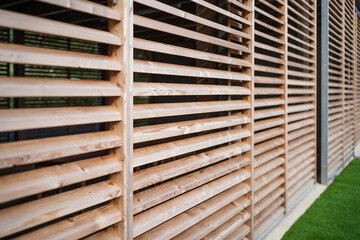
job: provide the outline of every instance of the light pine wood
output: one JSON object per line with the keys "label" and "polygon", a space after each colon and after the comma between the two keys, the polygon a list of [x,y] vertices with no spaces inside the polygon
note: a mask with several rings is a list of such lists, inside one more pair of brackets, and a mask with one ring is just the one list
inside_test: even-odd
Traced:
{"label": "light pine wood", "polygon": [[[40,229],[23,235],[15,239],[19,240],[28,239],[60,239],[76,239],[84,237],[92,233],[107,227],[117,222],[121,221],[121,214],[115,206],[111,204],[109,204],[76,216]],[[107,240],[114,239],[112,240],[118,239],[113,231],[108,231],[102,234],[97,234],[85,239],[102,239]]]}
{"label": "light pine wood", "polygon": [[47,19],[14,12],[9,11],[0,9],[0,12],[2,19],[0,26],[10,28],[42,33],[47,34],[55,35],[65,37],[75,38],[90,41],[99,42],[107,44],[120,45],[122,44],[121,39],[114,35],[108,32],[98,30],[61,22]]}
{"label": "light pine wood", "polygon": [[120,70],[121,63],[113,60],[107,56],[84,53],[79,53],[61,50],[47,49],[43,48],[26,46],[17,44],[0,43],[0,62],[9,62],[19,64],[28,64],[41,65],[58,66],[76,68],[98,69],[107,70]]}
{"label": "light pine wood", "polygon": [[108,74],[110,82],[120,87],[121,91],[120,97],[110,99],[110,103],[121,115],[121,121],[111,123],[109,127],[111,131],[123,140],[123,146],[113,149],[109,152],[118,161],[122,161],[122,171],[110,175],[109,179],[121,188],[122,195],[115,198],[111,201],[121,213],[121,222],[117,222],[114,226],[119,239],[133,239],[133,196],[132,185],[133,163],[133,109],[133,61],[134,57],[133,48],[133,1],[127,0],[116,2],[109,0],[108,4],[112,11],[120,13],[120,21],[109,19],[108,24],[108,31],[120,38],[123,44],[121,48],[111,45],[108,46],[108,50],[109,58],[121,64],[121,68]]}
{"label": "light pine wood", "polygon": [[106,122],[121,121],[121,114],[113,107],[109,106],[97,106],[95,107],[66,107],[48,108],[8,109],[0,110],[0,114],[2,117],[0,120],[0,131],[11,131],[31,129],[62,126],[86,124],[102,122]]}
{"label": "light pine wood", "polygon": [[209,134],[188,139],[179,140],[167,143],[159,144],[134,150],[134,156],[133,163],[134,167],[139,166],[183,154],[203,149],[214,146],[233,141],[241,139],[250,136],[250,131],[243,129],[236,129],[227,131]]}
{"label": "light pine wood", "polygon": [[[69,214],[115,198],[121,195],[121,190],[119,186],[109,181],[105,181],[74,190],[26,203],[16,206],[4,209],[0,211],[1,221],[0,235],[1,237],[50,221]],[[17,217],[21,214],[21,218]]]}
{"label": "light pine wood", "polygon": [[[134,217],[134,235],[135,237],[149,230],[159,224],[164,222],[169,219],[206,200],[241,182],[250,177],[250,173],[245,170],[239,170],[219,179],[204,185],[198,188],[180,196],[163,204],[153,208]],[[176,206],[178,202],[181,202],[181,207],[175,208],[170,206]]]}
{"label": "light pine wood", "polygon": [[36,78],[12,77],[0,77],[0,95],[4,97],[78,97],[87,96],[91,97],[100,96],[120,96],[120,88],[108,81],[83,80],[65,79],[58,79]]}
{"label": "light pine wood", "polygon": [[122,140],[111,132],[107,131],[102,131],[104,132],[89,133],[66,136],[48,138],[31,140],[5,143],[0,144],[0,167],[5,168],[39,162],[75,155],[119,147],[122,145]]}
{"label": "light pine wood", "polygon": [[1,203],[32,195],[76,183],[96,178],[120,171],[122,167],[119,161],[116,161],[112,156],[105,156],[59,165],[53,166],[15,174],[0,177],[0,201]]}
{"label": "light pine wood", "polygon": [[36,0],[38,1],[46,3],[51,4],[65,8],[82,12],[95,15],[106,18],[120,21],[121,19],[121,13],[115,10],[97,3],[85,0],[65,0],[61,1],[51,0]]}

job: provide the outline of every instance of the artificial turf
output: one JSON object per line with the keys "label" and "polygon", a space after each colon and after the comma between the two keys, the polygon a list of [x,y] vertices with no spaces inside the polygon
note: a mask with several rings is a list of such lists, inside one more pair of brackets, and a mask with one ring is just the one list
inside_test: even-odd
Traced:
{"label": "artificial turf", "polygon": [[360,159],[354,159],[336,178],[330,185],[311,206],[295,223],[284,236],[282,240],[291,240],[295,239],[308,240],[314,239],[319,240],[329,240],[333,239],[350,240],[360,239]]}

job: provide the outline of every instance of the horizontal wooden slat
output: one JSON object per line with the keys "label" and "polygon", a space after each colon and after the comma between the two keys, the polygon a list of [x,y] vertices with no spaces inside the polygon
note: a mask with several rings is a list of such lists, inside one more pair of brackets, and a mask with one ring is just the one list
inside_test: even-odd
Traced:
{"label": "horizontal wooden slat", "polygon": [[261,119],[272,117],[283,115],[285,113],[283,108],[271,108],[273,109],[256,110],[254,115],[254,119],[256,120]]}
{"label": "horizontal wooden slat", "polygon": [[[153,229],[138,237],[137,239],[171,239],[192,239],[190,231],[195,228],[195,224],[199,222],[211,214],[224,207],[228,204],[245,194],[250,190],[249,186],[245,184],[239,184],[221,193],[214,197],[209,199],[185,212],[177,216]],[[183,232],[184,229],[188,229],[187,230]]]}
{"label": "horizontal wooden slat", "polygon": [[245,238],[251,231],[251,228],[246,224],[244,224],[238,227],[234,227],[237,228],[223,240],[241,240]]}
{"label": "horizontal wooden slat", "polygon": [[218,162],[227,158],[234,157],[242,153],[250,150],[250,145],[243,143],[230,144],[232,145],[219,148],[206,152],[201,153],[184,158],[174,161],[149,168],[134,172],[134,180],[133,187],[134,191],[157,183],[200,168],[214,163]]}
{"label": "horizontal wooden slat", "polygon": [[255,216],[268,207],[285,192],[284,188],[278,188],[275,190],[260,201],[254,206],[254,216]]}
{"label": "horizontal wooden slat", "polygon": [[188,95],[195,95],[193,96],[200,95],[250,95],[250,90],[243,87],[235,86],[214,85],[192,84],[183,84],[165,83],[143,82],[135,82],[134,85],[134,93],[133,91],[134,96],[165,96]]}
{"label": "horizontal wooden slat", "polygon": [[[40,229],[30,233],[25,234],[15,240],[36,239],[52,240],[55,239],[79,239],[86,236],[90,234],[98,231],[111,225],[120,222],[122,219],[121,213],[114,204],[110,204],[90,211],[65,220]],[[119,236],[113,231],[107,231],[103,235],[97,234],[93,236],[85,239],[89,240],[94,239],[108,240],[113,239],[111,240],[119,239]]]}
{"label": "horizontal wooden slat", "polygon": [[[202,239],[202,238],[206,239],[206,235],[211,233],[227,221],[240,212],[246,208],[250,204],[250,200],[246,195],[237,199],[198,223],[184,231],[175,237],[174,240],[191,239]],[[239,188],[239,190],[243,189],[247,185],[241,184],[227,190],[228,191],[234,188],[234,189]],[[222,198],[217,201],[222,202],[227,199]],[[217,196],[207,201],[216,200]],[[226,191],[219,195],[218,196],[222,196]]]}
{"label": "horizontal wooden slat", "polygon": [[250,131],[243,129],[235,129],[233,130],[225,131],[221,132],[208,134],[187,139],[184,139],[161,144],[155,145],[134,150],[133,166],[135,167],[143,165],[149,163],[180,155],[191,152],[218,145],[220,144],[237,140],[250,136]]}
{"label": "horizontal wooden slat", "polygon": [[91,97],[98,96],[120,96],[121,92],[120,88],[114,84],[108,81],[81,80],[65,79],[32,78],[16,77],[0,77],[0,95],[3,97],[80,97],[87,96]]}
{"label": "horizontal wooden slat", "polygon": [[255,179],[269,172],[275,168],[285,163],[285,159],[281,157],[277,157],[272,160],[265,163],[260,166],[256,167],[256,168],[254,171],[254,179]]}
{"label": "horizontal wooden slat", "polygon": [[67,136],[56,137],[41,139],[4,143],[0,144],[0,168],[13,167],[11,166],[22,165],[39,162],[80,154],[103,150],[122,146],[122,140],[112,132],[108,131],[103,131],[101,132],[80,134]]}
{"label": "horizontal wooden slat", "polygon": [[158,225],[187,210],[226,190],[227,189],[232,187],[250,177],[250,173],[245,170],[239,170],[235,172],[218,179],[193,190],[153,208],[152,208],[145,212],[137,215],[134,218],[134,236],[136,237]]}
{"label": "horizontal wooden slat", "polygon": [[213,4],[207,2],[203,0],[191,0],[191,1],[203,6],[207,8],[212,10],[229,17],[242,23],[246,25],[251,25],[251,22],[248,20],[239,16],[239,15],[233,13],[229,11],[223,9]]}
{"label": "horizontal wooden slat", "polygon": [[86,124],[106,122],[121,121],[121,113],[111,106],[98,106],[92,107],[88,107],[68,107],[46,108],[6,109],[0,111],[0,131],[15,131],[20,130],[42,128]]}
{"label": "horizontal wooden slat", "polygon": [[146,6],[160,10],[160,11],[168,13],[178,17],[186,19],[195,22],[195,23],[210,27],[219,30],[223,31],[242,37],[249,39],[250,35],[232,28],[219,24],[213,21],[211,21],[205,18],[201,17],[171,6],[155,0],[135,0],[135,2],[139,3]]}
{"label": "horizontal wooden slat", "polygon": [[284,99],[278,98],[267,98],[263,99],[256,99],[254,102],[254,106],[257,107],[258,107],[275,106],[284,104],[285,103]]}
{"label": "horizontal wooden slat", "polygon": [[[110,227],[97,233],[92,235],[89,237],[84,238],[84,240],[99,240],[97,239],[106,240],[118,240],[119,238],[118,234],[117,233],[115,228],[114,227]],[[112,213],[116,213],[116,211],[112,211]]]}
{"label": "horizontal wooden slat", "polygon": [[16,44],[0,43],[0,62],[9,62],[19,64],[45,65],[54,66],[58,66],[76,68],[98,69],[120,71],[121,67],[120,61],[115,61],[110,57],[108,56],[74,52],[34,47],[27,46]]}
{"label": "horizontal wooden slat", "polygon": [[256,156],[254,159],[254,167],[256,168],[261,165],[268,162],[269,161],[285,153],[285,152],[284,148],[280,147],[276,147],[278,148],[273,149],[261,154]]}
{"label": "horizontal wooden slat", "polygon": [[[248,211],[244,211],[237,214],[227,221],[220,226],[215,230],[203,238],[206,239],[224,239],[228,238],[231,239],[235,239],[232,237],[237,237],[241,238],[243,235],[247,235],[244,233],[247,232],[251,229],[247,226],[242,224],[246,222],[246,221],[250,219],[250,214]],[[247,229],[242,229],[245,227]]]}
{"label": "horizontal wooden slat", "polygon": [[276,168],[254,180],[254,191],[256,191],[260,189],[275,179],[281,175],[285,172],[285,169],[283,167],[279,167],[277,168]]}
{"label": "horizontal wooden slat", "polygon": [[199,186],[230,173],[239,169],[249,164],[250,159],[242,157],[237,157],[232,159],[218,163],[178,178],[154,187],[150,188],[138,193],[134,194],[134,214],[136,214],[168,200],[177,196],[183,193],[191,190]]}
{"label": "horizontal wooden slat", "polygon": [[259,133],[254,134],[254,140],[255,144],[259,143],[266,140],[277,137],[281,135],[285,132],[283,128],[278,127],[273,129],[263,131]]}
{"label": "horizontal wooden slat", "polygon": [[82,40],[91,41],[120,46],[122,43],[120,38],[109,32],[107,32],[71,24],[38,17],[20,13],[18,13],[0,9],[0,14],[2,18],[0,24],[0,26],[10,28],[53,35],[71,38],[82,39]]}
{"label": "horizontal wooden slat", "polygon": [[105,181],[66,192],[37,200],[27,203],[4,209],[0,211],[0,236],[3,237],[29,228],[55,219],[69,214],[120,196],[121,194],[121,188],[115,184],[109,181]]}
{"label": "horizontal wooden slat", "polygon": [[204,42],[213,44],[224,47],[248,53],[250,52],[249,48],[245,47],[245,46],[228,41],[218,38],[204,34],[194,31],[179,27],[159,21],[148,18],[138,15],[134,15],[134,25],[152,29],[165,32],[169,34],[173,34],[192,39]]}
{"label": "horizontal wooden slat", "polygon": [[121,17],[120,13],[110,8],[100,4],[85,0],[64,0],[60,1],[54,0],[36,0],[46,3],[55,5],[61,7],[86,13],[102,17],[120,21]]}
{"label": "horizontal wooden slat", "polygon": [[173,64],[157,62],[141,60],[134,59],[134,72],[154,74],[160,74],[181,76],[194,77],[216,78],[221,79],[233,80],[246,81],[250,81],[250,76],[242,73],[225,71],[221,70],[188,66]]}
{"label": "horizontal wooden slat", "polygon": [[190,58],[199,59],[207,61],[211,61],[226,64],[249,67],[251,62],[241,59],[217,54],[191,49],[163,43],[159,42],[156,42],[138,38],[134,38],[134,48],[157,52]]}
{"label": "horizontal wooden slat", "polygon": [[283,137],[278,137],[269,141],[264,142],[260,144],[256,144],[254,148],[254,155],[256,156],[260,154],[270,150],[283,144],[284,144],[285,141]]}
{"label": "horizontal wooden slat", "polygon": [[277,178],[266,185],[262,188],[256,191],[254,195],[254,205],[266,196],[272,192],[282,184],[284,183],[284,179],[283,177],[279,177]]}
{"label": "horizontal wooden slat", "polygon": [[38,169],[0,177],[0,203],[1,203],[39,193],[87,180],[107,175],[112,173],[121,171],[122,169],[121,163],[112,156],[104,156],[65,164],[42,168]]}
{"label": "horizontal wooden slat", "polygon": [[279,117],[275,118],[273,118],[265,120],[260,121],[256,121],[254,125],[254,131],[258,131],[273,127],[278,126],[284,124],[285,120]]}
{"label": "horizontal wooden slat", "polygon": [[235,100],[233,101],[217,101],[195,102],[189,102],[171,103],[149,104],[142,104],[134,105],[134,119],[140,119],[149,118],[162,117],[182,115],[203,113],[210,112],[216,112],[247,109],[250,108],[250,104],[248,102],[240,100]]}
{"label": "horizontal wooden slat", "polygon": [[133,135],[133,142],[136,143],[148,141],[165,138],[177,136],[199,132],[228,127],[249,123],[250,119],[246,116],[241,114],[234,114],[230,116],[211,118],[180,122],[176,122],[164,124],[152,125],[134,128]]}

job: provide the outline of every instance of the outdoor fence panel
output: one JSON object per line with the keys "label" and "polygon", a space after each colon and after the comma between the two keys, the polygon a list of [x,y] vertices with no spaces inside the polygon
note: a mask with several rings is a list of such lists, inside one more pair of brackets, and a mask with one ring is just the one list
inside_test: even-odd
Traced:
{"label": "outdoor fence panel", "polygon": [[344,51],[345,55],[344,60],[345,60],[344,67],[344,119],[344,136],[343,165],[347,162],[352,158],[354,150],[355,144],[355,104],[355,70],[356,63],[355,32],[356,34],[355,24],[356,20],[355,16],[355,0],[345,0],[344,18],[345,29],[344,27],[345,38]]}
{"label": "outdoor fence panel", "polygon": [[282,1],[274,1],[272,2],[259,0],[255,2],[255,63],[255,84],[254,143],[254,219],[255,237],[259,237],[262,233],[266,234],[266,229],[283,215],[285,211],[285,170],[286,148],[286,73],[286,19],[285,15],[286,11],[286,2]]}
{"label": "outdoor fence panel", "polygon": [[[113,8],[88,1],[81,1],[81,13],[77,12],[76,3],[55,8],[61,14],[54,17],[45,9],[53,9],[55,1],[41,1],[44,2],[29,2],[23,9],[0,10],[2,33],[7,32],[11,38],[6,41],[1,38],[0,49],[0,58],[1,66],[11,66],[9,74],[2,74],[0,81],[0,95],[13,103],[0,110],[0,132],[13,136],[0,144],[1,175],[0,180],[0,237],[19,239],[39,239],[82,238],[114,224],[114,235],[125,239],[124,216],[126,212],[124,202],[127,197],[126,182],[126,157],[123,152],[126,145],[123,137],[128,129],[125,125],[124,102],[127,88],[123,80],[126,73],[122,46],[127,45],[123,26],[128,20],[124,13],[126,9],[122,3]],[[105,30],[86,26],[80,21],[94,16],[104,24]],[[67,23],[69,14],[75,16],[79,23]],[[36,14],[26,14],[31,10],[37,9]],[[108,18],[110,30],[106,30]]]}
{"label": "outdoor fence panel", "polygon": [[333,0],[329,2],[329,26],[328,35],[329,35],[328,44],[328,107],[328,178],[341,166],[343,158],[342,154],[344,143],[343,135],[344,131],[344,95],[343,91],[344,87],[344,15],[344,5],[342,1]]}
{"label": "outdoor fence panel", "polygon": [[286,180],[286,186],[287,208],[291,209],[296,202],[315,182],[316,168],[316,90],[316,1],[310,0],[288,0],[287,11],[287,34],[288,38],[287,49],[288,64],[287,67],[287,141],[288,145],[287,149]]}
{"label": "outdoor fence panel", "polygon": [[252,14],[252,1],[230,1],[226,4],[215,1],[192,0],[173,4],[152,0],[135,0],[134,31],[134,46],[135,50],[134,69],[134,156],[133,160],[134,172],[133,184],[134,196],[134,223],[133,232],[135,239],[194,239],[219,237],[231,239],[245,237],[251,238],[252,144]]}

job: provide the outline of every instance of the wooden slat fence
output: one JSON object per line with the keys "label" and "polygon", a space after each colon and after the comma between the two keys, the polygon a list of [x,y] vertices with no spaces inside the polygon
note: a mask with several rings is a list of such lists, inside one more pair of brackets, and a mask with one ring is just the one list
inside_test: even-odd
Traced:
{"label": "wooden slat fence", "polygon": [[314,185],[316,178],[316,92],[316,1],[312,0],[288,0],[287,13],[287,28],[288,32],[287,55],[288,59],[287,78],[287,143],[286,188],[287,206],[290,210],[303,194],[307,190]]}
{"label": "wooden slat fence", "polygon": [[[68,0],[38,0],[8,4],[0,12],[0,238],[19,239],[262,239],[301,199],[316,181],[316,33],[316,0],[310,0],[197,0],[175,1],[147,0],[102,1]],[[328,139],[328,179],[332,178],[352,155],[355,144],[360,138],[360,44],[360,21],[355,12],[355,0],[329,0],[327,76],[328,80]]]}
{"label": "wooden slat fence", "polygon": [[285,179],[286,137],[286,61],[286,1],[255,1],[255,62],[255,86],[254,143],[254,219],[255,237],[259,237],[265,230],[285,213]]}
{"label": "wooden slat fence", "polygon": [[[57,20],[6,10],[0,10],[2,32],[10,32],[12,40],[0,42],[0,62],[12,65],[11,74],[3,74],[0,79],[0,94],[13,102],[12,106],[0,110],[0,131],[10,133],[14,137],[5,143],[0,144],[0,160],[1,164],[0,191],[1,206],[0,215],[0,237],[6,237],[10,239],[56,239],[83,238],[108,227],[120,238],[125,238],[126,233],[127,197],[127,157],[125,149],[129,141],[123,137],[131,131],[127,124],[125,109],[127,100],[126,95],[131,86],[126,86],[123,76],[127,73],[126,51],[122,48],[128,45],[132,38],[126,38],[125,27],[129,20],[125,13],[125,3],[114,6],[105,6],[92,2],[82,1],[81,11],[90,16],[94,14],[109,22],[109,30],[105,31]],[[77,1],[71,1],[64,10],[71,14],[75,14]],[[58,1],[42,1],[45,8]]]}
{"label": "wooden slat fence", "polygon": [[355,114],[356,58],[356,22],[355,1],[349,0],[334,0],[329,1],[328,50],[328,145],[328,179],[332,180],[353,156],[355,144],[355,127],[356,123]]}

